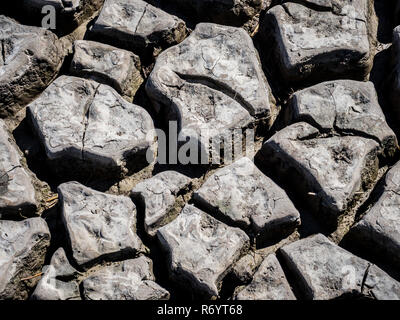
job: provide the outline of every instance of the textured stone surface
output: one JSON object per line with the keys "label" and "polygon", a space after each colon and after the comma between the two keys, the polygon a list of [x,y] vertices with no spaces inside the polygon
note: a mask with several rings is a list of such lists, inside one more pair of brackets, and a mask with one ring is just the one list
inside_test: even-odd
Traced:
{"label": "textured stone surface", "polygon": [[57,74],[61,66],[63,59],[61,48],[57,38],[54,34],[42,28],[20,25],[15,21],[0,14],[0,48],[2,53],[0,56],[0,117],[5,117],[13,115],[38,95],[54,78]]}
{"label": "textured stone surface", "polygon": [[59,248],[53,255],[51,259],[50,265],[45,266],[42,270],[43,274],[30,299],[39,300],[80,300],[79,284],[74,278],[78,271],[70,265],[63,248]]}
{"label": "textured stone surface", "polygon": [[271,253],[261,264],[254,276],[253,281],[236,295],[236,300],[294,300],[296,299],[293,293],[282,269],[275,255]]}
{"label": "textured stone surface", "polygon": [[182,137],[200,135],[201,131],[208,133],[211,137],[220,135],[222,132],[236,128],[244,128],[254,121],[254,117],[261,118],[265,117],[268,126],[272,125],[277,115],[277,110],[268,84],[262,70],[257,54],[250,37],[243,29],[206,23],[200,23],[187,39],[180,44],[167,50],[160,55],[146,85],[146,90],[153,102],[156,112],[162,111],[168,120],[174,120],[178,122],[178,129]]}
{"label": "textured stone surface", "polygon": [[307,201],[312,205],[315,212],[319,214],[323,214],[328,223],[334,223],[334,220],[348,209],[351,202],[356,196],[357,192],[364,191],[376,179],[378,167],[377,162],[377,154],[378,144],[373,140],[360,137],[348,136],[323,135],[314,127],[304,122],[300,122],[289,126],[277,133],[266,142],[261,149],[261,153],[265,165],[273,165],[282,178],[285,177],[296,185],[296,190],[301,192]]}
{"label": "textured stone surface", "polygon": [[99,17],[91,29],[89,35],[92,39],[98,39],[104,42],[132,51],[141,56],[147,58],[158,53],[160,49],[164,49],[180,42],[186,37],[186,27],[184,21],[161,10],[141,0],[106,0]]}
{"label": "textured stone surface", "polygon": [[364,296],[372,299],[385,300],[396,300],[400,299],[400,283],[390,277],[380,269],[374,265],[352,254],[338,246],[321,234],[318,234],[285,246],[281,249],[283,257],[302,290],[304,295],[308,299],[321,300],[325,300],[348,296]]}
{"label": "textured stone surface", "polygon": [[157,235],[161,245],[168,254],[169,258],[169,262],[170,276],[176,281],[182,285],[187,283],[194,291],[194,293],[207,297],[218,297],[221,282],[224,277],[249,244],[249,239],[245,233],[237,228],[229,227],[196,208],[191,205],[186,205],[179,216],[173,222],[159,229]]}
{"label": "textured stone surface", "polygon": [[44,261],[47,249],[50,244],[50,234],[46,222],[41,218],[31,218],[20,222],[0,220],[0,300],[9,299],[21,300],[27,298],[30,291],[38,281],[38,278],[34,278],[25,280],[23,279],[36,275],[41,271]]}
{"label": "textured stone surface", "polygon": [[228,220],[229,222],[242,228],[254,235],[257,239],[268,238],[290,234],[300,223],[300,215],[284,191],[269,178],[260,171],[249,158],[245,157],[224,168],[219,170],[214,174],[203,184],[201,188],[194,193],[194,200],[201,206],[221,216],[223,220]]}
{"label": "textured stone surface", "polygon": [[132,260],[128,260],[111,266],[107,266],[99,270],[83,281],[84,294],[84,298],[90,300],[168,300],[170,295],[168,291],[158,285],[155,281],[152,269],[152,261],[148,258],[142,256]]}
{"label": "textured stone surface", "polygon": [[400,161],[388,172],[385,178],[385,183],[383,187],[383,193],[375,204],[366,214],[361,221],[354,226],[351,233],[357,240],[358,245],[362,246],[369,251],[373,251],[390,262],[393,267],[398,269],[400,266]]}
{"label": "textured stone surface", "polygon": [[21,157],[15,144],[12,140],[11,136],[8,132],[4,121],[0,119],[0,219],[9,216],[17,218],[21,215],[25,216],[34,214],[37,206],[37,202],[35,198],[35,190],[32,183],[32,178],[23,167],[21,164]]}
{"label": "textured stone surface", "polygon": [[141,67],[140,58],[128,51],[120,49],[107,45],[96,42],[79,40],[74,42],[74,54],[70,69],[71,74],[82,77],[88,78],[108,85],[112,87],[116,90],[129,101],[132,101],[135,94],[143,82],[143,79],[140,72]]}
{"label": "textured stone surface", "polygon": [[323,83],[297,92],[291,97],[289,112],[289,117],[290,121],[304,121],[316,126],[325,131],[336,131],[340,133],[359,136],[368,137],[377,141],[388,154],[393,154],[397,148],[397,139],[393,131],[388,125],[379,103],[373,83],[369,82],[361,82],[349,80],[338,80]]}
{"label": "textured stone surface", "polygon": [[44,91],[40,97],[30,104],[28,110],[34,129],[45,149],[48,159],[56,164],[59,170],[64,166],[70,177],[79,175],[75,168],[103,171],[105,175],[118,175],[139,164],[147,165],[146,152],[155,143],[146,138],[147,133],[154,129],[153,122],[149,114],[141,107],[127,102],[111,87],[89,80],[68,76],[62,76]]}
{"label": "textured stone surface", "polygon": [[61,205],[61,211],[63,222],[67,231],[67,235],[72,249],[73,256],[77,263],[84,266],[92,264],[102,259],[112,258],[127,255],[134,255],[143,250],[141,241],[136,234],[136,207],[128,197],[111,195],[99,192],[86,187],[75,182],[61,184],[58,189]]}
{"label": "textured stone surface", "polygon": [[368,35],[371,30],[369,24],[370,19],[369,8],[373,2],[369,0],[361,0],[353,1],[348,0],[339,2],[325,1],[303,1],[321,8],[317,11],[302,4],[294,3],[287,3],[275,6],[267,12],[261,24],[261,28],[263,35],[263,46],[269,47],[271,42],[270,37],[273,38],[277,61],[281,75],[286,81],[295,82],[306,79],[314,81],[323,80],[328,80],[339,77],[353,77],[362,80],[371,70],[373,53]]}
{"label": "textured stone surface", "polygon": [[139,183],[131,192],[131,196],[143,207],[145,216],[144,221],[144,227],[146,232],[152,237],[156,235],[157,230],[167,222],[168,222],[170,211],[173,209],[178,193],[182,191],[189,186],[191,179],[175,171],[166,171],[158,174],[151,178]]}
{"label": "textured stone surface", "polygon": [[264,257],[256,252],[251,251],[245,255],[241,258],[233,265],[231,273],[234,279],[236,279],[239,283],[243,284],[247,284],[251,282],[255,273],[262,262]]}

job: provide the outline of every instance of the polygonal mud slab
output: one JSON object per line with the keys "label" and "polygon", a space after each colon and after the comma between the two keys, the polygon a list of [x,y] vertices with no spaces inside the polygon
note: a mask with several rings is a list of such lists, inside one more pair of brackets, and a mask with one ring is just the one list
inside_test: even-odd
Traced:
{"label": "polygonal mud slab", "polygon": [[146,90],[154,105],[155,110],[165,115],[167,120],[177,121],[178,131],[182,137],[193,136],[198,137],[202,134],[207,134],[212,138],[230,130],[247,127],[258,118],[263,118],[267,126],[271,126],[275,119],[278,111],[275,102],[259,61],[258,55],[250,37],[243,29],[206,23],[200,23],[189,37],[180,44],[167,50],[160,55],[146,85]]}
{"label": "polygonal mud slab", "polygon": [[169,292],[156,283],[152,269],[152,261],[146,257],[142,256],[132,260],[128,260],[109,266],[104,267],[87,278],[83,282],[83,289],[84,298],[88,300],[168,300],[170,296]]}
{"label": "polygonal mud slab", "polygon": [[33,215],[37,207],[37,202],[35,198],[35,190],[32,182],[32,178],[23,167],[21,164],[21,157],[17,148],[6,128],[4,121],[0,119],[0,219],[7,217],[21,218],[23,216]]}
{"label": "polygonal mud slab", "polygon": [[400,283],[390,277],[375,265],[354,255],[333,243],[321,233],[295,242],[280,248],[283,258],[298,282],[299,288],[306,299],[323,300],[348,297],[364,297],[381,300],[396,300],[400,299]]}
{"label": "polygonal mud slab", "polygon": [[249,246],[249,238],[243,231],[237,228],[229,227],[196,208],[191,205],[186,205],[179,216],[174,221],[158,230],[157,235],[161,245],[168,254],[170,274],[172,279],[181,285],[188,285],[194,290],[194,294],[201,295],[209,298],[218,296],[222,280],[229,271],[232,266]]}
{"label": "polygonal mud slab", "polygon": [[61,175],[67,175],[69,179],[78,179],[86,172],[99,171],[101,175],[118,177],[130,171],[148,165],[146,153],[154,148],[154,140],[146,135],[154,129],[150,115],[141,107],[127,102],[111,87],[89,80],[67,76],[61,76],[48,87],[39,98],[29,105],[27,110],[36,133],[45,149],[47,157],[54,170]]}
{"label": "polygonal mud slab", "polygon": [[346,134],[370,138],[376,140],[387,154],[392,155],[398,147],[396,135],[386,122],[386,119],[379,104],[374,84],[370,82],[361,82],[349,80],[339,80],[322,83],[297,92],[293,95],[289,103],[287,122],[296,122],[305,121],[326,132],[330,132],[335,131],[341,134]]}
{"label": "polygonal mud slab", "polygon": [[20,300],[27,299],[30,291],[36,284],[39,278],[35,277],[29,278],[41,272],[47,249],[50,244],[50,233],[46,222],[41,218],[32,218],[19,222],[4,220],[0,220],[0,299],[7,299]]}
{"label": "polygonal mud slab", "polygon": [[[174,4],[178,9],[196,22],[212,22],[225,25],[241,26],[256,15],[267,5],[264,4],[272,2],[269,0],[245,0],[247,1],[237,0],[228,1],[222,0],[173,0],[168,2],[168,4]],[[149,2],[153,3],[158,6],[159,4],[163,5],[163,0],[150,0]]]}
{"label": "polygonal mud slab", "polygon": [[338,2],[326,1],[300,1],[304,4],[286,2],[281,5],[275,6],[267,12],[261,22],[262,46],[269,46],[273,43],[279,71],[284,80],[292,83],[304,80],[315,82],[348,77],[363,80],[368,74],[372,66],[373,50],[369,34],[373,34],[372,28],[369,24],[372,20],[371,16],[372,0],[361,0],[353,1],[347,0]]}
{"label": "polygonal mud slab", "polygon": [[134,52],[139,55],[144,59],[148,60],[157,55],[161,50],[179,43],[186,37],[186,27],[184,21],[161,10],[141,0],[106,0],[99,16],[90,30],[88,36],[92,39],[111,44]]}
{"label": "polygonal mud slab", "polygon": [[111,195],[99,192],[86,187],[75,182],[61,184],[58,188],[63,222],[67,231],[67,235],[75,261],[81,266],[85,268],[94,264],[102,260],[112,259],[123,256],[133,256],[143,250],[143,245],[136,233],[136,207],[128,197]]}
{"label": "polygonal mud slab", "polygon": [[149,179],[143,181],[136,185],[132,191],[130,196],[144,209],[144,227],[147,234],[153,237],[156,235],[158,229],[167,223],[170,218],[171,211],[174,207],[178,194],[190,185],[191,179],[175,171],[166,171],[160,173]]}
{"label": "polygonal mud slab", "polygon": [[39,300],[81,300],[78,282],[74,279],[78,272],[70,265],[63,248],[59,248],[53,255],[51,259],[50,265],[46,266],[42,269],[43,274],[30,299]]}
{"label": "polygonal mud slab", "polygon": [[194,200],[200,206],[210,212],[215,212],[221,219],[221,220],[242,228],[250,234],[254,236],[259,243],[266,239],[270,239],[277,236],[284,236],[290,234],[300,223],[300,215],[283,189],[282,189],[260,171],[249,158],[244,157],[230,165],[219,170],[206,180],[202,187],[194,193]]}
{"label": "polygonal mud slab", "polygon": [[57,74],[61,66],[63,59],[62,50],[57,38],[53,33],[42,28],[22,25],[11,19],[4,16],[0,16],[0,56],[0,117],[5,117],[13,115],[32,100],[42,91],[47,87]]}
{"label": "polygonal mud slab", "polygon": [[[18,14],[24,13],[24,20],[27,20],[27,22],[36,24],[50,27],[53,31],[60,32],[64,34],[71,31],[93,15],[103,4],[105,0],[14,0],[9,6],[13,7]],[[55,20],[53,26],[53,11],[55,14]]]}
{"label": "polygonal mud slab", "polygon": [[74,54],[70,69],[71,74],[80,77],[88,78],[108,85],[112,87],[116,90],[129,101],[131,102],[135,94],[143,82],[143,79],[140,72],[141,67],[140,58],[128,51],[120,49],[107,45],[91,41],[77,40],[74,44]]}
{"label": "polygonal mud slab", "polygon": [[358,245],[390,262],[393,267],[399,269],[400,267],[400,161],[388,172],[385,178],[385,183],[383,187],[383,193],[375,204],[366,214],[361,221],[356,224],[351,231],[351,236],[352,242],[356,242]]}
{"label": "polygonal mud slab", "polygon": [[322,134],[314,127],[304,122],[300,122],[289,126],[277,133],[264,144],[259,154],[263,160],[263,165],[274,168],[275,174],[281,178],[291,182],[291,186],[295,185],[298,193],[310,204],[313,211],[325,220],[328,224],[335,225],[339,217],[345,213],[353,205],[353,201],[359,198],[359,193],[370,189],[377,177],[378,171],[378,162],[377,153],[379,146],[374,140],[360,137]]}
{"label": "polygonal mud slab", "polygon": [[271,254],[263,261],[255,274],[251,283],[236,294],[235,299],[240,300],[297,300],[293,293],[280,264],[275,255]]}

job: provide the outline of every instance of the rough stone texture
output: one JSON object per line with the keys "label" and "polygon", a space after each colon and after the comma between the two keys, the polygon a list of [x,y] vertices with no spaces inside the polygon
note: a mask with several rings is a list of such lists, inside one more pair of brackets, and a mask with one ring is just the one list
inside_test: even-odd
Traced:
{"label": "rough stone texture", "polygon": [[134,52],[144,58],[156,56],[160,50],[174,45],[182,41],[186,35],[186,27],[184,21],[161,10],[141,0],[106,0],[99,16],[89,33],[90,37]]}
{"label": "rough stone texture", "polygon": [[0,300],[6,299],[21,300],[26,299],[30,291],[37,282],[37,278],[22,280],[40,272],[44,261],[47,249],[50,244],[50,234],[46,222],[41,218],[31,218],[20,222],[0,220]]}
{"label": "rough stone texture", "polygon": [[169,292],[154,282],[155,280],[152,269],[152,261],[146,257],[142,256],[136,259],[124,261],[120,263],[102,268],[83,281],[84,294],[84,298],[88,300],[168,300],[170,296]]}
{"label": "rough stone texture", "polygon": [[161,245],[168,254],[169,258],[170,277],[182,285],[187,284],[193,288],[195,294],[201,295],[209,298],[218,296],[221,282],[232,266],[240,257],[242,253],[246,250],[249,244],[249,239],[243,231],[237,228],[229,227],[196,208],[191,205],[186,205],[177,219],[165,226],[159,229],[157,235]]}
{"label": "rough stone texture", "polygon": [[203,184],[201,188],[194,193],[194,199],[200,206],[208,209],[207,211],[214,212],[230,223],[242,228],[254,236],[259,240],[290,234],[300,223],[300,215],[284,191],[269,178],[260,171],[249,158],[244,157],[225,168],[219,170],[214,174]]}
{"label": "rough stone texture", "polygon": [[231,273],[235,280],[242,284],[247,284],[251,282],[255,273],[262,262],[264,257],[256,252],[251,251],[245,255],[241,258],[233,265]]}
{"label": "rough stone texture", "polygon": [[296,278],[305,298],[317,300],[325,300],[351,296],[364,296],[372,299],[385,300],[396,300],[400,299],[400,283],[390,277],[380,269],[367,261],[356,256],[336,245],[327,238],[321,234],[319,234],[298,241],[283,247],[281,250],[283,257],[291,271]]}
{"label": "rough stone texture", "polygon": [[30,216],[34,214],[37,207],[37,202],[35,196],[35,190],[32,182],[32,178],[23,167],[21,163],[21,157],[17,148],[11,136],[8,132],[4,121],[0,119],[0,218],[10,217],[17,218],[21,218],[21,216]]}
{"label": "rough stone texture", "polygon": [[74,278],[78,272],[70,264],[63,248],[59,248],[53,255],[50,264],[42,269],[43,274],[30,299],[39,300],[81,300],[78,282]]}
{"label": "rough stone texture", "polygon": [[206,23],[200,23],[189,37],[180,44],[167,50],[160,55],[146,85],[146,90],[154,105],[156,112],[162,111],[168,120],[174,120],[178,122],[178,130],[183,137],[199,135],[202,131],[208,133],[211,137],[216,136],[227,130],[246,127],[257,118],[265,118],[266,125],[271,126],[277,115],[277,109],[269,87],[250,36],[242,29]]}
{"label": "rough stone texture", "polygon": [[134,96],[137,91],[143,82],[143,79],[140,72],[141,68],[140,58],[128,51],[120,49],[107,45],[96,42],[79,40],[74,42],[74,55],[70,69],[71,74],[82,77],[88,78],[108,85],[112,87],[116,90],[129,101],[132,102]]}
{"label": "rough stone texture", "polygon": [[294,82],[305,80],[315,81],[328,80],[335,78],[353,77],[361,80],[366,77],[372,66],[373,49],[369,35],[371,27],[367,24],[371,21],[370,12],[373,1],[367,0],[359,0],[353,1],[348,0],[339,2],[325,1],[301,1],[307,2],[309,6],[319,8],[318,11],[302,4],[294,3],[285,3],[274,7],[267,12],[261,23],[263,38],[262,46],[270,47],[273,40],[280,73],[285,81]]}
{"label": "rough stone texture", "polygon": [[237,294],[235,298],[238,300],[296,300],[296,299],[281,267],[275,255],[271,254],[263,261],[255,274],[252,282]]}
{"label": "rough stone texture", "polygon": [[99,192],[86,187],[75,182],[61,184],[58,189],[61,206],[62,219],[66,229],[69,242],[71,246],[74,259],[80,265],[84,267],[95,263],[103,259],[110,259],[126,255],[130,256],[134,255],[143,250],[143,244],[136,234],[136,207],[128,197],[111,195]]}
{"label": "rough stone texture", "polygon": [[371,138],[379,142],[387,154],[394,154],[398,146],[396,136],[393,131],[388,125],[379,103],[373,83],[369,82],[361,82],[349,80],[339,80],[337,81],[325,82],[317,85],[297,92],[293,95],[289,104],[289,121],[304,121],[316,126],[324,131],[336,131],[340,133]]}
{"label": "rough stone texture", "polygon": [[40,24],[45,16],[50,13],[46,10],[44,14],[42,11],[43,7],[50,5],[55,9],[56,15],[56,27],[55,31],[59,32],[63,30],[63,32],[72,30],[82,23],[100,8],[104,2],[104,0],[14,0],[11,6],[14,6],[17,10],[25,13],[28,17],[29,22]]}
{"label": "rough stone texture", "polygon": [[400,268],[400,161],[388,172],[385,178],[385,183],[383,187],[383,193],[375,204],[366,214],[361,221],[356,224],[351,231],[351,234],[360,246],[362,246],[368,250],[373,252],[391,262],[391,265],[396,268]]}
{"label": "rough stone texture", "polygon": [[154,142],[145,136],[155,128],[151,118],[144,108],[127,102],[111,87],[89,80],[68,76],[61,76],[49,87],[45,90],[39,98],[29,105],[28,110],[34,129],[45,149],[47,158],[55,164],[56,170],[63,170],[69,173],[69,178],[79,176],[80,172],[76,169],[93,171],[97,170],[102,171],[104,175],[120,175],[139,165],[143,166],[147,165],[146,154],[147,150],[154,147]]}
{"label": "rough stone texture", "polygon": [[300,122],[289,126],[277,133],[264,144],[260,152],[265,165],[275,167],[281,178],[285,177],[291,181],[291,185],[295,185],[298,192],[300,191],[305,198],[312,206],[315,212],[319,215],[324,214],[324,219],[330,224],[334,224],[338,217],[344,213],[350,206],[352,200],[356,198],[358,193],[364,191],[374,182],[377,176],[378,166],[377,154],[378,144],[373,140],[360,137],[348,136],[323,135],[314,127],[304,122]]}
{"label": "rough stone texture", "polygon": [[56,76],[61,66],[63,59],[61,47],[56,36],[52,33],[42,28],[21,25],[12,19],[0,15],[0,56],[0,117],[5,117],[13,115],[38,95]]}
{"label": "rough stone texture", "polygon": [[145,216],[144,219],[144,226],[145,230],[150,236],[154,237],[161,226],[165,225],[168,221],[170,212],[174,207],[178,194],[190,185],[191,179],[175,171],[166,171],[156,175],[153,177],[137,184],[131,193],[131,197],[135,199],[140,206],[143,207]]}

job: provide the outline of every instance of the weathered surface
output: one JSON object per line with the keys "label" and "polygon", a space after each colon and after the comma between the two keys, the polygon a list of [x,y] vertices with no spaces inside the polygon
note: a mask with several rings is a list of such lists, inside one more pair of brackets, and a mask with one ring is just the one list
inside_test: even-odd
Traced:
{"label": "weathered surface", "polygon": [[135,94],[143,82],[143,79],[140,72],[141,66],[139,57],[128,51],[120,49],[107,45],[96,42],[79,40],[74,42],[74,55],[70,69],[71,74],[81,77],[89,78],[108,85],[112,87],[116,90],[129,101],[131,102]]}
{"label": "weathered surface", "polygon": [[194,193],[194,199],[200,206],[208,209],[207,211],[214,212],[230,223],[242,228],[256,237],[257,242],[267,238],[271,239],[272,237],[288,235],[300,224],[300,215],[284,191],[269,178],[260,171],[249,158],[244,157],[225,168],[219,170],[208,179],[199,190]]}
{"label": "weathered surface", "polygon": [[5,117],[13,115],[37,96],[56,76],[61,66],[63,59],[61,47],[56,36],[52,33],[42,28],[20,25],[15,21],[4,16],[0,16],[0,48],[2,53],[0,56],[0,117]]}
{"label": "weathered surface", "polygon": [[170,218],[170,212],[174,207],[178,194],[190,185],[191,179],[175,171],[166,171],[156,175],[153,177],[142,182],[135,186],[131,193],[131,197],[143,208],[145,216],[144,221],[144,226],[145,230],[150,236],[154,237],[160,227],[166,224]]}
{"label": "weathered surface", "polygon": [[238,300],[296,300],[296,299],[281,267],[275,255],[271,254],[263,261],[255,274],[252,282],[242,290],[236,294],[235,298]]}
{"label": "weathered surface", "polygon": [[96,191],[74,182],[61,184],[58,189],[61,205],[61,211],[63,222],[67,231],[67,235],[71,246],[74,259],[80,265],[84,267],[95,263],[103,259],[110,259],[126,255],[130,256],[134,255],[143,250],[143,244],[136,234],[136,207],[128,197],[120,196],[110,195]]}
{"label": "weathered surface", "polygon": [[[241,26],[260,12],[266,5],[271,3],[271,0],[233,0],[229,1],[221,0],[173,0],[168,2],[168,4],[173,4],[192,19],[197,22],[203,21],[203,22],[207,21],[226,25]],[[163,0],[150,0],[149,2],[156,4],[163,4]]]}
{"label": "weathered surface", "polygon": [[283,257],[291,271],[296,278],[305,298],[317,300],[325,300],[351,296],[361,296],[381,300],[396,300],[400,299],[400,283],[390,277],[384,272],[376,266],[356,256],[336,245],[320,233],[285,246],[281,250]]}
{"label": "weathered surface", "polygon": [[42,12],[46,5],[54,8],[56,14],[55,29],[58,32],[68,32],[74,29],[97,11],[101,7],[105,0],[16,0],[10,5],[16,7],[17,11],[24,12],[27,16],[29,21],[38,24],[43,22],[50,23],[49,19],[43,19],[50,13],[49,9]]}
{"label": "weathered surface", "polygon": [[70,265],[63,248],[59,248],[53,255],[50,264],[42,269],[43,274],[30,299],[39,300],[80,300],[79,284],[74,278],[78,272]]}
{"label": "weathered surface", "polygon": [[176,281],[182,285],[187,284],[193,288],[195,294],[201,295],[209,298],[218,296],[221,282],[224,277],[229,271],[231,267],[240,257],[244,250],[246,250],[249,244],[249,239],[243,231],[237,228],[229,227],[196,208],[191,205],[186,205],[179,216],[174,221],[158,230],[157,236],[162,246],[169,256],[169,262],[170,276]]}
{"label": "weathered surface", "polygon": [[366,214],[361,221],[356,224],[351,231],[352,239],[357,241],[357,244],[385,258],[395,268],[400,268],[400,163],[397,163],[387,174],[385,178],[385,183],[383,187],[383,192],[381,196],[375,204]]}
{"label": "weathered surface", "polygon": [[102,171],[104,175],[120,175],[139,165],[143,166],[147,165],[146,154],[147,150],[154,147],[154,141],[145,136],[154,128],[153,121],[144,108],[128,103],[111,87],[89,80],[68,76],[61,76],[49,87],[45,90],[39,98],[29,105],[28,110],[34,129],[45,149],[48,159],[54,164],[55,170],[63,170],[67,172],[69,178],[79,176],[81,170],[95,170]]}
{"label": "weathered surface", "polygon": [[155,281],[152,269],[152,261],[146,257],[142,256],[132,260],[127,260],[120,263],[102,268],[83,281],[84,294],[84,298],[88,300],[168,300],[170,295],[168,291],[158,285]]}
{"label": "weathered surface", "polygon": [[162,111],[168,120],[174,120],[178,122],[178,129],[182,137],[191,137],[206,133],[212,138],[235,128],[245,128],[257,118],[265,118],[266,125],[271,126],[275,119],[278,111],[259,61],[257,53],[250,37],[243,29],[212,24],[200,23],[187,39],[180,44],[167,50],[160,55],[146,85],[146,90],[154,105],[156,112]]}
{"label": "weathered surface", "polygon": [[357,198],[358,192],[362,192],[371,187],[377,176],[378,167],[377,152],[379,145],[373,140],[360,137],[328,135],[321,134],[316,128],[304,122],[300,122],[289,126],[277,133],[264,144],[260,152],[265,165],[274,166],[281,178],[289,179],[296,188],[312,206],[315,212],[319,215],[324,214],[324,218],[330,224],[335,224],[338,217],[347,211],[353,199]]}
{"label": "weathered surface", "polygon": [[387,154],[393,154],[398,147],[396,135],[386,122],[385,116],[379,104],[376,92],[373,83],[369,82],[361,82],[349,80],[336,80],[338,81],[325,82],[317,85],[297,92],[293,95],[289,103],[288,114],[289,122],[305,121],[327,132],[337,131],[338,133],[366,137],[376,140]]}
{"label": "weathered surface", "polygon": [[0,299],[9,299],[22,300],[28,298],[29,291],[36,285],[38,278],[23,280],[40,272],[44,261],[47,249],[50,244],[50,234],[46,222],[41,218],[31,218],[20,222],[0,220]]}
{"label": "weathered surface", "polygon": [[37,206],[37,202],[35,198],[35,190],[32,182],[32,178],[23,167],[21,164],[21,157],[16,146],[7,130],[5,123],[0,118],[0,218],[11,217],[18,218],[34,214]]}
{"label": "weathered surface", "polygon": [[256,252],[251,251],[245,255],[236,262],[232,267],[231,274],[235,280],[242,284],[247,284],[251,282],[255,273],[262,262],[264,257]]}
{"label": "weathered surface", "polygon": [[132,51],[144,58],[148,58],[157,55],[161,50],[179,43],[186,37],[186,27],[184,21],[161,10],[141,0],[106,0],[99,16],[89,33],[91,38]]}
{"label": "weathered surface", "polygon": [[[270,47],[272,37],[274,44],[275,56],[278,63],[280,72],[285,81],[296,82],[303,80],[317,81],[330,80],[336,78],[350,77],[361,80],[366,77],[372,66],[373,49],[370,43],[369,33],[371,28],[368,24],[371,20],[370,13],[372,1],[368,0],[351,1],[347,0],[338,2],[326,1],[306,1],[311,7],[301,4],[287,2],[281,5],[275,6],[267,12],[261,23],[261,28],[263,36],[263,46]],[[313,6],[319,7],[319,10],[312,9]]]}

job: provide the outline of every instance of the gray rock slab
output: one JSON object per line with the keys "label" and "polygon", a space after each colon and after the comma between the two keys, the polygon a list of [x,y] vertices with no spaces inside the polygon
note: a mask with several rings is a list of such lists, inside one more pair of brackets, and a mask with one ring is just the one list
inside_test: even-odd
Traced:
{"label": "gray rock slab", "polygon": [[75,182],[61,184],[58,188],[61,210],[62,219],[67,232],[68,240],[72,249],[73,257],[78,264],[84,268],[98,262],[103,259],[112,259],[116,257],[127,256],[131,256],[143,251],[143,245],[136,233],[136,207],[128,197],[111,195],[103,193],[93,190]]}
{"label": "gray rock slab", "polygon": [[280,264],[275,255],[272,254],[264,259],[254,276],[252,282],[242,290],[236,294],[235,299],[238,300],[297,300],[293,293]]}
{"label": "gray rock slab", "polygon": [[375,140],[381,144],[382,148],[388,154],[393,154],[396,150],[398,145],[396,136],[393,131],[388,125],[385,117],[379,104],[376,91],[372,82],[361,82],[349,80],[336,80],[322,83],[295,93],[289,102],[289,122],[305,121],[325,131],[338,131],[339,133],[367,137]]}
{"label": "gray rock slab", "polygon": [[78,281],[75,278],[78,273],[78,271],[71,266],[67,258],[63,248],[59,248],[53,255],[51,259],[50,265],[45,266],[42,270],[43,274],[32,295],[30,298],[34,300],[81,300]]}
{"label": "gray rock slab", "polygon": [[160,243],[164,250],[168,253],[170,274],[171,278],[179,284],[189,286],[193,289],[195,294],[209,298],[218,296],[221,282],[224,277],[230,270],[232,266],[249,246],[249,238],[243,231],[237,228],[229,227],[191,205],[186,205],[179,216],[174,221],[158,230],[157,235]]}
{"label": "gray rock slab", "polygon": [[[369,32],[373,33],[369,25],[370,17],[370,7],[373,1],[367,0],[351,1],[347,0],[333,3],[329,1],[302,1],[308,5],[288,2],[271,8],[266,14],[261,23],[261,34],[263,34],[263,45],[267,47],[271,46],[271,38],[274,43],[275,57],[279,71],[285,81],[294,82],[305,80],[317,81],[330,80],[334,77],[350,77],[362,80],[367,76],[372,66],[373,49],[370,43]],[[318,11],[309,6],[312,5],[317,6]]]}
{"label": "gray rock slab", "polygon": [[30,104],[27,111],[30,117],[33,128],[45,149],[47,157],[59,170],[63,169],[67,172],[69,177],[80,175],[79,170],[102,171],[104,175],[121,175],[137,165],[147,165],[146,152],[154,148],[154,140],[147,136],[154,128],[152,119],[144,108],[130,103],[125,100],[111,87],[89,80],[68,76],[61,76],[48,87],[34,102]]}
{"label": "gray rock slab", "polygon": [[184,21],[157,8],[141,0],[106,0],[102,9],[100,15],[89,32],[89,37],[125,49],[132,51],[144,58],[148,58],[157,55],[161,50],[174,45],[182,41],[186,36],[186,26]]}
{"label": "gray rock slab", "polygon": [[35,191],[32,180],[32,176],[25,170],[21,163],[21,156],[11,136],[8,131],[4,121],[0,119],[0,218],[11,217],[20,218],[21,216],[26,216],[33,215],[37,207],[37,202],[35,196]]}
{"label": "gray rock slab", "polygon": [[325,300],[348,297],[359,297],[361,296],[381,300],[396,300],[400,299],[400,283],[393,279],[376,266],[369,262],[356,256],[335,244],[321,234],[319,234],[300,240],[285,246],[280,249],[283,257],[294,276],[295,276],[304,295],[307,299],[320,300]]}
{"label": "gray rock slab", "polygon": [[39,278],[25,279],[36,275],[41,271],[44,261],[47,249],[50,244],[50,233],[46,222],[41,218],[31,218],[19,222],[4,220],[0,220],[0,299],[5,299],[22,300],[27,299],[30,291],[36,284]]}
{"label": "gray rock slab", "polygon": [[382,194],[378,200],[359,222],[355,225],[351,231],[351,235],[353,235],[358,244],[379,255],[384,257],[386,261],[390,261],[393,268],[400,268],[400,163],[397,163],[386,175]]}
{"label": "gray rock slab", "polygon": [[371,187],[377,178],[378,166],[377,153],[379,146],[374,140],[361,137],[328,135],[321,134],[316,128],[304,122],[300,122],[291,125],[280,131],[270,138],[263,146],[260,153],[266,166],[273,166],[281,178],[290,180],[292,185],[296,185],[297,190],[301,192],[307,202],[312,205],[313,210],[330,224],[334,224],[338,217],[345,213],[353,199],[357,199],[358,194]]}
{"label": "gray rock slab", "polygon": [[57,38],[53,33],[42,28],[27,26],[19,24],[14,20],[4,16],[0,16],[0,48],[2,53],[0,56],[0,117],[5,117],[13,115],[31,101],[43,90],[50,84],[57,74],[61,66],[63,59],[62,50]]}
{"label": "gray rock slab", "polygon": [[88,78],[108,85],[112,87],[116,90],[129,101],[131,102],[137,91],[143,82],[143,79],[140,72],[141,65],[139,57],[128,51],[93,41],[79,40],[74,42],[74,54],[70,69],[71,74],[80,77]]}
{"label": "gray rock slab", "polygon": [[240,227],[256,237],[257,241],[268,238],[290,234],[300,223],[300,215],[285,192],[269,178],[262,173],[249,158],[244,157],[230,165],[219,170],[207,179],[205,183],[194,194],[194,200],[202,207],[207,208],[207,211],[214,212],[221,217],[223,221],[228,220],[230,224]]}
{"label": "gray rock slab", "polygon": [[145,217],[144,222],[145,231],[151,236],[154,237],[161,226],[165,225],[168,221],[170,212],[174,207],[178,194],[190,185],[191,179],[186,176],[174,171],[166,171],[160,173],[149,179],[143,181],[136,185],[131,192],[131,197],[140,203],[144,210]]}
{"label": "gray rock slab", "polygon": [[114,265],[104,267],[91,275],[83,281],[84,297],[87,300],[168,300],[170,296],[169,292],[156,283],[152,269],[152,261],[146,257],[142,256],[138,258],[124,261]]}

